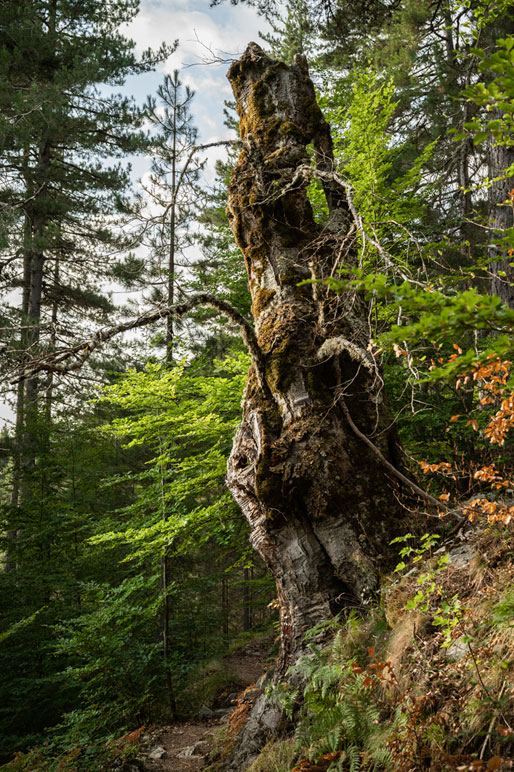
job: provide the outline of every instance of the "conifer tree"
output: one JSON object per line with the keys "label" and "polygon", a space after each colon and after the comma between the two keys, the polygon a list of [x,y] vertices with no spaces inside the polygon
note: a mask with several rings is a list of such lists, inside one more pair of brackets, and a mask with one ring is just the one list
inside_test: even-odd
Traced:
{"label": "conifer tree", "polygon": [[[175,70],[172,76],[167,74],[157,91],[157,99],[148,96],[145,112],[156,132],[151,146],[152,160],[149,181],[143,188],[147,198],[142,209],[149,235],[146,241],[150,252],[153,292],[153,300],[171,306],[177,299],[177,285],[180,266],[177,259],[181,256],[185,260],[184,249],[192,243],[189,229],[193,218],[199,209],[200,189],[198,183],[203,164],[194,153],[198,133],[193,124],[191,108],[194,92],[179,80],[179,71]],[[174,329],[172,316],[168,316],[166,322],[165,346],[167,363],[173,362]]]}
{"label": "conifer tree", "polygon": [[[69,0],[6,0],[2,5],[2,25],[0,31],[0,101],[2,116],[3,139],[0,152],[2,259],[8,271],[3,291],[21,288],[19,307],[8,307],[6,315],[8,331],[4,347],[11,361],[37,356],[40,350],[90,329],[91,322],[103,321],[113,305],[97,286],[111,274],[112,252],[124,247],[114,219],[124,208],[123,193],[129,182],[127,166],[114,159],[144,148],[145,138],[139,127],[143,116],[130,99],[114,94],[108,95],[100,88],[120,86],[127,75],[145,72],[171,51],[164,45],[157,54],[147,50],[140,60],[135,56],[133,43],[118,31],[119,26],[134,18],[139,4],[134,0],[92,0],[86,4]],[[25,498],[30,499],[29,478],[35,463],[38,427],[37,415],[41,385],[37,378],[28,378],[16,394],[16,437],[12,504],[14,508]],[[53,391],[51,380],[46,384],[49,406]]]}

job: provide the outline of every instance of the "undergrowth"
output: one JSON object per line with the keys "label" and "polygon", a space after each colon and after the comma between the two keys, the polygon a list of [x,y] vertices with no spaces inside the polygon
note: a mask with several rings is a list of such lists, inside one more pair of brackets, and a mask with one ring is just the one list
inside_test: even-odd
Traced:
{"label": "undergrowth", "polygon": [[459,770],[504,770],[514,768],[514,569],[512,565],[512,528],[491,526],[473,530],[452,544],[440,548],[436,538],[425,537],[418,546],[403,547],[400,569],[388,579],[380,603],[364,618],[353,612],[336,630],[331,647],[322,649],[307,639],[302,655],[289,673],[289,681],[273,688],[269,697],[279,701],[296,727],[294,736],[295,766],[280,766],[276,772],[321,772],[328,770],[351,772],[403,772]]}

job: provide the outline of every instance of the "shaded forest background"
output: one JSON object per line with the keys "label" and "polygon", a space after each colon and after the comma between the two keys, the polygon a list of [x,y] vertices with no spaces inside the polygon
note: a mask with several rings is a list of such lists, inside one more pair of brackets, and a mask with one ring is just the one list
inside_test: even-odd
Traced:
{"label": "shaded forest background", "polygon": [[[224,485],[228,454],[240,419],[242,394],[250,361],[237,327],[213,309],[198,309],[180,321],[167,314],[145,334],[110,340],[80,368],[61,375],[51,364],[103,327],[127,324],[140,310],[113,302],[117,294],[139,293],[149,314],[203,291],[211,292],[251,318],[246,272],[226,218],[227,185],[239,148],[229,143],[213,189],[202,184],[203,158],[191,112],[194,96],[174,73],[143,106],[115,94],[127,76],[150,70],[169,55],[174,42],[136,58],[133,45],[118,29],[138,12],[132,0],[3,0],[0,27],[0,168],[1,366],[4,396],[13,409],[15,424],[4,429],[1,442],[0,727],[2,761],[39,745],[51,770],[74,748],[84,749],[69,762],[83,770],[105,769],[108,742],[136,726],[195,714],[220,686],[221,674],[207,675],[205,665],[236,641],[276,631],[273,583],[249,545],[247,525]],[[297,53],[305,53],[335,144],[335,169],[348,187],[360,260],[349,273],[342,250],[328,285],[335,297],[351,285],[368,297],[373,335],[369,350],[383,361],[384,381],[413,478],[421,466],[432,494],[453,510],[466,500],[464,515],[508,525],[512,516],[510,431],[514,417],[510,360],[514,314],[514,137],[514,3],[504,0],[489,3],[404,0],[356,4],[340,2],[258,3],[273,30],[264,43],[270,56],[290,64]],[[151,156],[152,169],[142,192],[134,195],[126,158],[137,152]],[[308,193],[318,224],[329,216],[321,185],[313,178]],[[232,105],[226,105],[227,120],[237,140],[237,122]],[[419,513],[406,513],[406,532]]]}

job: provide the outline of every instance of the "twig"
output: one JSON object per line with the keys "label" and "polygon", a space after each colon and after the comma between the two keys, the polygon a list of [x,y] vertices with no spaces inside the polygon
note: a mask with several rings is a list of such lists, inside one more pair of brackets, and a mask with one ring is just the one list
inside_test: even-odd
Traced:
{"label": "twig", "polygon": [[[483,760],[487,744],[490,740],[491,735],[495,724],[498,718],[498,714],[495,713],[491,719],[488,729],[487,733],[480,751],[479,758]],[[500,701],[506,686],[506,680],[504,680],[500,691],[498,697],[498,701]]]}

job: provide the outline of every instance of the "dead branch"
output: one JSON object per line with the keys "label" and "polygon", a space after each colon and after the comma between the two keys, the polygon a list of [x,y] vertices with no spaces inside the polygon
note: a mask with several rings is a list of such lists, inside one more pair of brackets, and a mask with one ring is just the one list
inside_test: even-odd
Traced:
{"label": "dead branch", "polygon": [[344,399],[340,396],[340,402],[347,421],[352,430],[372,451],[386,468],[398,479],[408,486],[414,492],[419,496],[434,506],[442,512],[449,513],[450,509],[441,501],[432,496],[422,489],[397,469],[385,458],[377,446],[363,433],[358,428],[354,423]]}
{"label": "dead branch", "polygon": [[79,369],[101,345],[117,335],[126,331],[141,328],[172,315],[176,318],[180,318],[194,309],[203,306],[210,307],[222,313],[239,327],[244,342],[250,354],[259,384],[262,389],[267,390],[264,375],[263,359],[253,327],[233,305],[208,293],[197,293],[182,303],[169,307],[162,307],[153,312],[142,315],[136,319],[112,327],[100,329],[92,338],[74,346],[48,353],[24,366],[22,374],[11,383],[15,383],[33,377],[40,371],[65,374]]}
{"label": "dead branch", "polygon": [[402,279],[425,289],[429,289],[426,285],[416,280],[411,276],[407,275],[394,261],[377,239],[370,236],[367,232],[364,223],[355,206],[353,200],[353,191],[351,186],[341,175],[334,171],[324,171],[305,164],[298,167],[289,185],[282,189],[280,195],[283,195],[290,190],[296,188],[303,180],[312,178],[314,177],[327,182],[334,182],[344,189],[349,210],[354,221],[354,224],[363,241],[361,260],[364,255],[366,243],[367,242],[377,250],[384,263],[385,267],[397,273]]}

